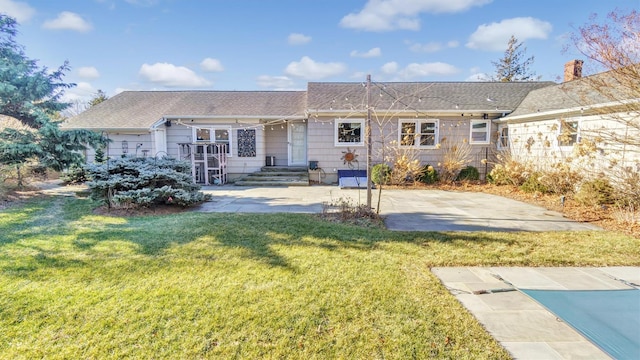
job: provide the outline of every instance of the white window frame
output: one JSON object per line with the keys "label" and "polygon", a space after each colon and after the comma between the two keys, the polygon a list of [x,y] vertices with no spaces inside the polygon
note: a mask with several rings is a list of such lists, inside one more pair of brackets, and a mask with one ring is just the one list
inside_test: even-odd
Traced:
{"label": "white window frame", "polygon": [[509,129],[508,125],[499,125],[498,127],[497,138],[497,148],[500,150],[505,150],[510,148],[509,137]]}
{"label": "white window frame", "polygon": [[[401,147],[407,148],[411,147],[427,149],[432,148],[436,148],[439,142],[439,119],[399,119],[398,124],[398,146]],[[434,143],[431,145],[421,145],[423,133],[421,133],[422,125],[428,123],[434,124],[433,133],[434,139]],[[407,124],[409,123],[413,123],[414,138],[413,144],[409,145],[403,145],[403,124]]]}
{"label": "white window frame", "polygon": [[[557,135],[557,144],[559,148],[564,149],[572,149],[575,144],[579,144],[581,139],[580,131],[581,125],[581,121],[578,119],[566,119],[562,121],[558,120],[559,125]],[[565,144],[561,142],[560,138],[562,134],[563,128],[563,122],[567,124],[574,123],[576,124],[575,133],[575,140],[568,144]]]}
{"label": "white window frame", "polygon": [[[490,140],[491,120],[479,119],[472,119],[471,121],[470,119],[470,124],[469,143],[472,144],[490,144]],[[474,133],[479,133],[479,131],[474,131],[474,124],[482,124],[482,123],[486,124],[485,136],[485,140],[481,141],[477,141],[473,138]]]}
{"label": "white window frame", "polygon": [[[360,146],[364,146],[365,130],[365,119],[335,119],[334,136],[334,145],[338,147]],[[360,141],[356,142],[357,141],[340,141],[340,137],[339,133],[341,124],[359,124],[360,128]]]}
{"label": "white window frame", "polygon": [[[227,145],[227,156],[232,156],[233,152],[233,134],[231,126],[219,125],[213,126],[196,126],[192,128],[192,135],[195,143],[223,143]],[[198,140],[197,135],[197,131],[200,129],[204,129],[209,130],[210,136],[212,135],[214,139],[204,140]],[[215,136],[215,132],[218,130],[222,130],[227,131],[228,137],[228,141],[216,141]]]}

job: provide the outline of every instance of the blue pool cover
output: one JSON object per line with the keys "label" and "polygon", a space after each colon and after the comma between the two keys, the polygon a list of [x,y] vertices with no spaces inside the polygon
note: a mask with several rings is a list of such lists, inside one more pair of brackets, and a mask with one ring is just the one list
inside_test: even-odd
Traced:
{"label": "blue pool cover", "polygon": [[582,334],[597,346],[615,359],[640,359],[640,289],[626,290],[582,290],[578,291],[558,290],[520,290],[538,302]]}

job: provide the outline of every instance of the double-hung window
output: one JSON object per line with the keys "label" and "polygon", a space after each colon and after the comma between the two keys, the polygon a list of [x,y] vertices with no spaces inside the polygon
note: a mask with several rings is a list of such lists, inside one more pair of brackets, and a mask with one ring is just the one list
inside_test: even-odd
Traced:
{"label": "double-hung window", "polygon": [[365,125],[364,119],[337,119],[335,122],[335,146],[359,146],[364,145]]}
{"label": "double-hung window", "polygon": [[207,127],[197,127],[193,128],[193,135],[196,143],[207,143],[222,144],[226,145],[226,150],[227,154],[231,154],[232,138],[232,132],[230,126],[211,126]]}
{"label": "double-hung window", "polygon": [[470,144],[490,144],[490,138],[489,133],[490,135],[491,121],[489,120],[470,120]]}
{"label": "double-hung window", "polygon": [[560,120],[560,123],[558,139],[558,143],[560,147],[572,147],[574,144],[579,143],[579,122],[576,120],[566,121],[568,120]]}
{"label": "double-hung window", "polygon": [[400,120],[399,125],[399,136],[398,143],[402,146],[435,147],[438,142],[438,125],[439,123],[437,119],[426,119],[424,120]]}
{"label": "double-hung window", "polygon": [[507,125],[503,125],[498,127],[498,138],[497,145],[498,149],[508,149],[509,147],[509,135],[508,130],[509,130]]}

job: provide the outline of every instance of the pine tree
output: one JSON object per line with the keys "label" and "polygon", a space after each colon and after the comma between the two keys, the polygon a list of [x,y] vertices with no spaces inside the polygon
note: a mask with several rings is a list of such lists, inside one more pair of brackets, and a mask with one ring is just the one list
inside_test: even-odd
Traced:
{"label": "pine tree", "polygon": [[94,161],[95,163],[100,164],[104,163],[105,161],[105,153],[102,146],[98,146],[95,150]]}
{"label": "pine tree", "polygon": [[534,55],[525,59],[526,48],[522,48],[523,43],[520,42],[512,35],[508,43],[507,49],[505,50],[504,57],[499,60],[492,63],[496,70],[496,74],[492,77],[492,81],[504,82],[525,81],[534,81],[540,79],[530,70],[530,66],[534,63]]}
{"label": "pine tree", "polygon": [[[63,170],[74,164],[80,164],[84,160],[80,151],[86,149],[86,144],[94,146],[105,142],[100,134],[85,130],[61,131],[58,121],[52,120],[70,104],[60,101],[65,89],[75,85],[62,82],[63,74],[70,69],[66,62],[55,71],[51,72],[45,67],[39,67],[36,62],[25,55],[24,48],[15,41],[17,22],[13,18],[0,14],[0,114],[9,115],[29,127],[25,129],[15,129],[7,128],[0,132],[0,165],[13,165],[19,171],[27,163],[36,161],[40,165],[58,171]],[[22,177],[19,173],[19,186],[22,186]]]}
{"label": "pine tree", "polygon": [[88,102],[88,106],[91,107],[95,106],[109,99],[109,98],[104,91],[99,89],[94,95],[94,97]]}

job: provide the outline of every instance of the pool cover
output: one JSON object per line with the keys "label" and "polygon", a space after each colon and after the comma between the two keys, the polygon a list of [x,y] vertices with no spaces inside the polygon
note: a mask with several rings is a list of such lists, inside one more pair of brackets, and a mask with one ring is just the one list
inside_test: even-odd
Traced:
{"label": "pool cover", "polygon": [[626,290],[581,290],[577,291],[561,290],[520,290],[538,302],[581,333],[593,343],[615,359],[640,359],[640,289]]}

